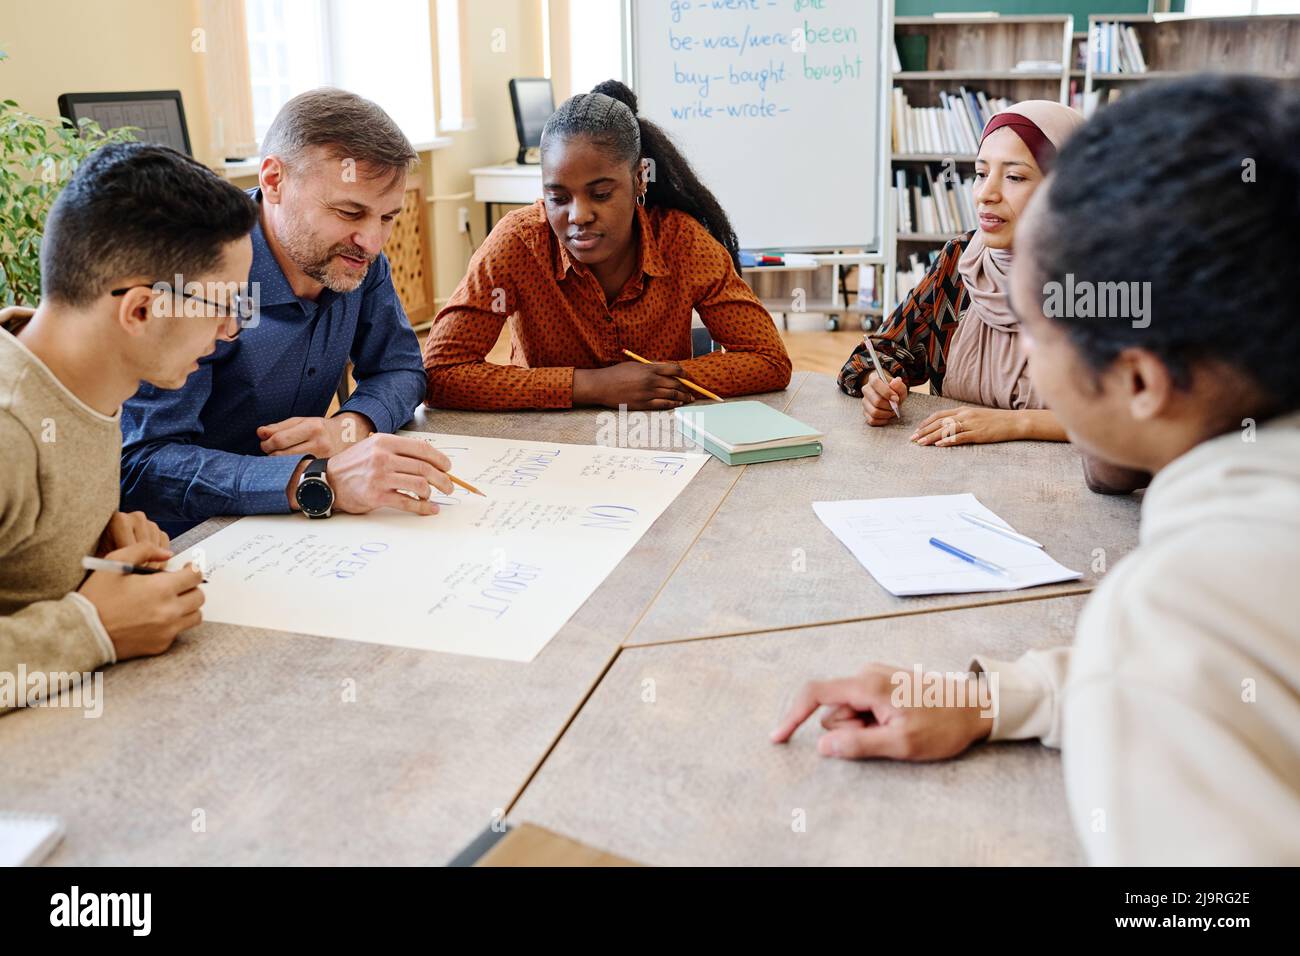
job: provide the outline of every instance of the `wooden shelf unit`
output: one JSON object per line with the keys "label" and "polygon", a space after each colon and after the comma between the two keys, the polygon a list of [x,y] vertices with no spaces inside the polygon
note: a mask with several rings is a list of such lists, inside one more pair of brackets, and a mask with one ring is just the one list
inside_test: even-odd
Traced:
{"label": "wooden shelf unit", "polygon": [[[1013,100],[1037,98],[1069,103],[1069,81],[1082,79],[1085,106],[1093,93],[1101,94],[1097,105],[1105,104],[1110,90],[1124,91],[1144,82],[1171,79],[1199,72],[1242,72],[1277,78],[1300,78],[1300,14],[1209,16],[1169,14],[1100,14],[1089,16],[1089,31],[1074,32],[1072,15],[973,17],[894,17],[894,38],[922,34],[928,38],[925,70],[893,73],[893,83],[904,90],[911,106],[939,106],[939,91],[955,92],[957,85],[976,85],[989,96],[1005,96]],[[1145,73],[1093,72],[1093,26],[1099,23],[1122,23],[1135,28],[1148,69]],[[898,254],[898,247],[938,247],[953,237],[942,233],[900,233],[892,215],[896,268],[906,267],[906,257]],[[950,158],[963,166],[973,165],[975,157],[934,153],[893,153],[890,169],[944,162]],[[1061,63],[1061,73],[1018,73],[1011,68],[1021,59],[1058,59]],[[1075,45],[1081,39],[1087,41],[1088,53],[1083,71],[1074,68]]]}
{"label": "wooden shelf unit", "polygon": [[[1239,72],[1278,78],[1300,78],[1300,14],[1221,16],[1198,16],[1181,14],[1117,15],[1100,15],[1089,16],[1089,53],[1085,73],[1085,103],[1093,93],[1101,94],[1096,105],[1105,105],[1112,90],[1131,87],[1135,83],[1172,79],[1200,72]],[[1148,70],[1144,72],[1100,72],[1093,69],[1094,26],[1108,23],[1130,25],[1136,32]]]}
{"label": "wooden shelf unit", "polygon": [[[923,35],[927,38],[925,70],[895,72],[892,77],[894,86],[902,88],[911,106],[940,106],[939,92],[956,93],[958,86],[976,87],[991,97],[1006,97],[1012,100],[1041,99],[1068,102],[1076,35],[1071,14],[983,17],[933,16],[900,16],[894,18],[894,38]],[[907,267],[907,258],[898,248],[906,245],[908,253],[941,246],[956,234],[899,232],[896,214],[891,206],[891,230],[894,236],[896,269]],[[891,158],[891,188],[894,169],[941,163],[950,158],[963,167],[973,167],[975,156],[938,153],[892,153]],[[1051,60],[1060,66],[1053,72],[1025,72],[1012,69],[1021,60]]]}

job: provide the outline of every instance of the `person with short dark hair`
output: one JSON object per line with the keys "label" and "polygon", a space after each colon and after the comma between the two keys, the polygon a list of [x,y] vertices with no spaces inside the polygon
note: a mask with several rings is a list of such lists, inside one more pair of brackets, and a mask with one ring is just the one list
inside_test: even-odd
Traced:
{"label": "person with short dark hair", "polygon": [[[827,756],[930,760],[952,757],[978,741],[1035,738],[1061,749],[1067,795],[1079,840],[1093,863],[1155,865],[1300,864],[1300,438],[1300,330],[1289,295],[1300,243],[1294,224],[1300,212],[1300,89],[1258,77],[1203,75],[1145,89],[1101,110],[1066,144],[1051,178],[1026,209],[1009,289],[1034,381],[1077,446],[1109,463],[1155,474],[1143,501],[1140,546],[1108,571],[1080,617],[1074,647],[1030,651],[1015,663],[976,658],[969,676],[995,691],[992,714],[968,706],[895,707],[890,700],[894,668],[874,663],[857,677],[809,684],[773,736],[783,742],[820,705],[830,705],[818,751]],[[1064,305],[1062,290],[1095,288],[1103,283],[1146,283],[1151,309],[1142,321]]]}
{"label": "person with short dark hair", "polygon": [[[732,396],[784,389],[790,381],[791,364],[771,316],[739,274],[737,239],[724,211],[662,130],[636,114],[636,97],[624,84],[611,80],[566,101],[547,121],[540,141],[544,199],[504,216],[472,258],[466,275],[436,319],[425,346],[429,406],[494,410],[591,406],[667,409],[692,401],[695,394],[678,381],[682,376],[720,395]],[[692,359],[692,312],[696,311],[721,350]],[[509,318],[512,332],[512,364],[506,367],[484,361]],[[628,360],[624,348],[652,361],[652,365]]]}
{"label": "person with short dark hair", "polygon": [[120,407],[144,381],[159,390],[179,388],[219,339],[235,334],[252,254],[250,235],[257,209],[246,195],[188,157],[161,145],[115,144],[102,147],[82,163],[47,215],[41,249],[42,300],[36,310],[10,309],[0,314],[0,605],[0,675],[14,682],[18,673],[79,674],[118,660],[165,651],[179,633],[201,621],[200,574],[192,569],[144,575],[82,570],[82,559],[90,555],[156,568],[171,557],[167,536],[141,513],[119,513]]}
{"label": "person with short dark hair", "polygon": [[[424,393],[424,376],[418,343],[399,300],[383,248],[401,211],[408,170],[418,157],[404,134],[379,106],[352,93],[328,88],[302,93],[284,105],[265,136],[258,186],[250,192],[261,212],[252,235],[254,255],[249,277],[257,309],[237,340],[220,345],[180,391],[164,395],[148,384],[125,406],[122,498],[176,534],[211,516],[303,512],[313,517],[327,517],[334,511],[365,513],[385,505],[428,516],[438,509],[429,499],[430,485],[450,494],[449,461],[425,442],[390,434],[407,423]],[[350,359],[357,387],[335,415],[325,418]],[[304,509],[299,492],[310,464],[316,498]]]}

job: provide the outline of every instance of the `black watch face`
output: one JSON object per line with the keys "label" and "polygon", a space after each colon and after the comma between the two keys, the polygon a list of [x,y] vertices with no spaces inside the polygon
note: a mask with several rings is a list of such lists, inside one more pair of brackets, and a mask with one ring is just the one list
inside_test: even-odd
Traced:
{"label": "black watch face", "polygon": [[317,515],[327,513],[332,506],[334,497],[332,491],[324,480],[316,479],[308,479],[301,482],[298,487],[296,493],[297,500],[302,510],[309,515]]}

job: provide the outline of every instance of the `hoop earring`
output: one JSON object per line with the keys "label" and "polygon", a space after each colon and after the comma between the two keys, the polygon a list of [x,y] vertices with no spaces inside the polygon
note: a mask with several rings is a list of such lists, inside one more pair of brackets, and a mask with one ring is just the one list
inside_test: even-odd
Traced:
{"label": "hoop earring", "polygon": [[641,207],[645,206],[646,201],[645,192],[638,194],[636,200],[636,204]]}

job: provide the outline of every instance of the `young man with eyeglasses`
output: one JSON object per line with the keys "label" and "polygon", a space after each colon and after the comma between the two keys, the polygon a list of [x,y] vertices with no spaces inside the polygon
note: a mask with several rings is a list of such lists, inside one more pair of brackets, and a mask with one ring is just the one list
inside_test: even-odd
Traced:
{"label": "young man with eyeglasses", "polygon": [[[381,251],[394,227],[415,153],[406,137],[378,105],[342,90],[320,89],[297,96],[284,106],[265,136],[258,188],[250,193],[261,211],[252,235],[253,263],[248,278],[257,308],[235,341],[221,343],[180,391],[168,393],[148,384],[123,408],[122,502],[146,512],[173,536],[211,516],[298,512],[321,519],[336,511],[363,513],[386,506],[428,516],[438,509],[428,498],[431,486],[450,494],[449,461],[423,441],[388,434],[404,426],[423,398],[426,382],[419,346],[393,286],[389,264]],[[326,416],[350,358],[357,386],[336,415]]]}
{"label": "young man with eyeglasses", "polygon": [[[90,555],[158,569],[171,557],[167,536],[142,514],[118,512],[122,404],[145,382],[158,389],[178,389],[220,339],[236,331],[237,290],[245,283],[252,258],[250,236],[258,211],[246,195],[194,161],[164,146],[107,145],[83,162],[48,214],[41,248],[42,300],[37,310],[11,309],[0,312],[0,624],[0,676],[18,691],[0,706],[28,700],[29,686],[17,686],[19,675],[83,673],[113,661],[165,651],[179,633],[201,621],[200,574],[192,569],[142,574],[82,570],[82,559]],[[158,279],[158,275],[183,275],[218,297],[197,306]]]}

